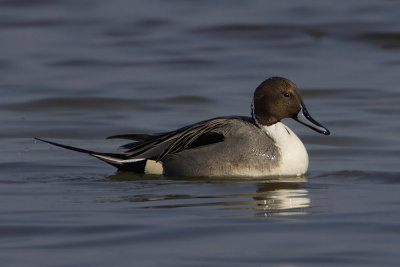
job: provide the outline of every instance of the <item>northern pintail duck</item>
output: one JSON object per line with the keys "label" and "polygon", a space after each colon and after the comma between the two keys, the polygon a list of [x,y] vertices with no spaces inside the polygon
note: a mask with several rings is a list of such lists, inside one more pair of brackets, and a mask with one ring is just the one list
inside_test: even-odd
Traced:
{"label": "northern pintail duck", "polygon": [[122,146],[126,151],[122,153],[102,153],[56,143],[41,139],[37,139],[47,143],[68,149],[89,154],[114,166],[120,170],[131,171],[138,173],[193,177],[204,176],[298,176],[306,173],[309,161],[307,152],[303,144],[293,131],[280,121],[285,118],[292,118],[318,132],[327,135],[331,134],[328,130],[313,119],[308,112],[302,100],[297,86],[289,80],[281,77],[273,77],[264,81],[256,88],[253,99],[251,117],[239,116],[233,116],[219,117],[199,122],[170,132],[151,134],[139,134],[117,135],[108,138],[128,139],[136,141]]}

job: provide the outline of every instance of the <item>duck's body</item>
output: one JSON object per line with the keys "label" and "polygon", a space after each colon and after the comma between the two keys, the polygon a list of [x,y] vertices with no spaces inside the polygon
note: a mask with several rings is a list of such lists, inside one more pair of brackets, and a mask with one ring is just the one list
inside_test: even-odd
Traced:
{"label": "duck's body", "polygon": [[[163,174],[175,176],[255,176],[299,175],[303,174],[307,171],[308,163],[308,156],[304,146],[298,137],[288,128],[283,124],[260,128],[253,123],[250,118],[218,118],[226,120],[223,128],[218,130],[222,132],[225,137],[225,141],[185,150],[167,156],[162,160]],[[146,171],[151,174],[151,168]]]}
{"label": "duck's body", "polygon": [[164,173],[168,175],[180,176],[264,176],[273,173],[277,165],[282,161],[279,149],[271,138],[265,132],[250,121],[250,118],[221,118],[217,120],[224,120],[224,126],[214,131],[224,136],[224,140],[210,145],[206,145],[184,150],[180,152],[166,156],[162,161],[163,165]]}
{"label": "duck's body", "polygon": [[256,90],[252,107],[252,117],[244,117],[236,116],[215,118],[190,125],[171,132],[156,134],[139,134],[113,136],[109,138],[118,138],[129,139],[137,141],[123,146],[127,151],[123,153],[101,153],[63,145],[43,140],[51,144],[80,152],[87,153],[116,167],[120,170],[127,170],[139,173],[192,177],[207,176],[296,176],[306,173],[308,166],[308,154],[302,142],[287,126],[280,122],[281,118],[291,117],[321,133],[330,134],[327,130],[312,119],[305,108],[295,85],[287,79],[277,77],[266,80]]}

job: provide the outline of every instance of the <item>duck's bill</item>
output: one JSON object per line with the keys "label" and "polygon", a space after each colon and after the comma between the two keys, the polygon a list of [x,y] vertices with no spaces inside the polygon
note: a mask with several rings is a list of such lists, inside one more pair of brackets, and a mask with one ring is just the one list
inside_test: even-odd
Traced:
{"label": "duck's bill", "polygon": [[330,133],[330,131],[313,119],[304,106],[302,106],[299,112],[294,117],[295,120],[312,129],[316,131],[325,135],[329,135]]}

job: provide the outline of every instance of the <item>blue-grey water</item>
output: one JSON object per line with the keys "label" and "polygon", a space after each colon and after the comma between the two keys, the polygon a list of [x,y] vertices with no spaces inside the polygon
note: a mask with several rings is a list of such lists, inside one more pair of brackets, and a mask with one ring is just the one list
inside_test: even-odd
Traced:
{"label": "blue-grey water", "polygon": [[[0,266],[328,266],[394,266],[400,263],[400,137],[400,7],[397,1],[368,0],[364,1],[184,1],[138,0],[134,1],[76,0],[0,0],[0,7],[0,246]],[[112,151],[125,142],[103,139],[107,136],[126,133],[167,131],[211,117],[227,115],[249,115],[253,90],[263,79],[274,75],[286,76],[298,85],[308,109],[315,119],[331,130],[331,136],[323,136],[295,122],[284,120],[304,141],[310,156],[309,173],[299,178],[254,180],[180,179],[139,176],[127,173],[116,173],[115,169],[93,158],[34,141],[35,136],[94,150]]]}

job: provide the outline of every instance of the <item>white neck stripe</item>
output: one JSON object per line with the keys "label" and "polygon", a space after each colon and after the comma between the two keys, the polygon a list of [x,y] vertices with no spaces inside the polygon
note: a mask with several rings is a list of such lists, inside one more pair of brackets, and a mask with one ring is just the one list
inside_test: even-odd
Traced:
{"label": "white neck stripe", "polygon": [[260,128],[264,127],[257,121],[255,114],[255,111],[254,98],[251,105],[251,113],[253,120],[254,120],[256,125]]}

